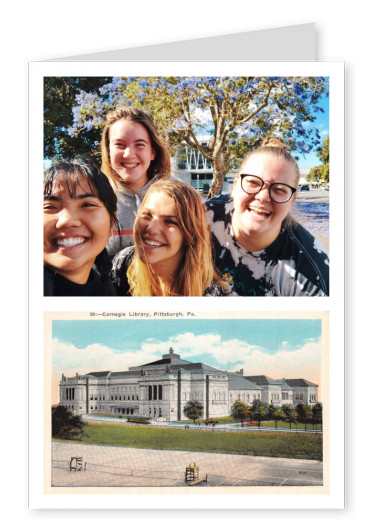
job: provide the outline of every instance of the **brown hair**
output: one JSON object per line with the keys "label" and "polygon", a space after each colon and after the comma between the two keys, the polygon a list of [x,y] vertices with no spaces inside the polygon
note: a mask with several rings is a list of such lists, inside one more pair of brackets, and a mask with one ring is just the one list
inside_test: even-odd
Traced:
{"label": "brown hair", "polygon": [[[182,296],[202,296],[205,290],[215,281],[222,285],[221,280],[214,270],[210,235],[210,231],[206,221],[206,212],[199,193],[191,186],[184,182],[168,180],[162,180],[152,185],[146,193],[134,223],[135,249],[136,253],[127,273],[130,291],[133,296],[177,295]],[[141,215],[143,206],[153,192],[163,192],[173,199],[175,206],[178,224],[183,234],[185,249],[184,257],[176,276],[170,286],[161,286],[150,265],[141,261],[137,248],[140,244],[139,229],[139,219]]]}
{"label": "brown hair", "polygon": [[110,161],[109,134],[111,126],[119,120],[126,120],[138,123],[144,127],[148,133],[152,147],[155,151],[155,158],[151,162],[147,172],[147,176],[149,180],[154,178],[155,180],[169,178],[171,168],[169,151],[167,146],[159,135],[156,125],[150,116],[145,112],[140,109],[131,106],[116,109],[108,113],[102,135],[101,145],[102,165],[101,169],[107,176],[110,180],[116,192],[120,182],[118,174],[112,168]]}

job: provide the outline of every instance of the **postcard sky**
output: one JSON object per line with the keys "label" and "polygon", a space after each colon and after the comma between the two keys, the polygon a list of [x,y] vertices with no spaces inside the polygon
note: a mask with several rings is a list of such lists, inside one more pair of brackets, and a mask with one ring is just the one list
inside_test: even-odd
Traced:
{"label": "postcard sky", "polygon": [[55,320],[52,324],[52,403],[58,403],[58,384],[62,373],[68,376],[102,370],[115,371],[125,371],[130,367],[147,363],[160,358],[169,351],[170,347],[183,359],[193,362],[201,362],[225,371],[234,371],[243,369],[245,375],[255,375],[264,374],[272,378],[304,378],[320,385],[321,343],[321,319],[140,319],[123,319],[119,320]]}

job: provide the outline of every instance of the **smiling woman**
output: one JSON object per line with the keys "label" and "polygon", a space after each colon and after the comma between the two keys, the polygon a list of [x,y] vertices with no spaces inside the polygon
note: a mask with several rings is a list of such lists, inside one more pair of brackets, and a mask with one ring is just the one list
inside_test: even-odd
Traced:
{"label": "smiling woman", "polygon": [[76,159],[72,161],[64,161],[51,166],[44,174],[44,203],[43,207],[44,241],[44,296],[100,296],[116,294],[109,277],[110,262],[105,249],[111,230],[116,224],[116,197],[106,176],[92,164],[82,160]]}
{"label": "smiling woman", "polygon": [[233,295],[252,296],[329,296],[329,258],[321,244],[305,229],[291,217],[291,208],[295,200],[300,175],[297,163],[285,145],[278,138],[270,137],[264,140],[263,147],[250,152],[243,162],[235,179],[232,195],[221,195],[207,201],[207,206],[211,220],[213,242],[215,247],[215,263],[220,273],[231,283]]}
{"label": "smiling woman", "polygon": [[152,184],[161,179],[166,179],[170,177],[170,157],[168,149],[159,134],[151,116],[139,109],[130,106],[113,110],[107,115],[101,143],[102,165],[102,171],[107,175],[117,195],[117,208],[120,230],[113,233],[109,240],[107,248],[111,258],[123,248],[134,244],[133,226],[138,209],[147,190]]}
{"label": "smiling woman", "polygon": [[205,210],[198,192],[188,184],[178,181],[163,180],[156,183],[148,190],[142,203],[134,224],[135,246],[124,249],[114,257],[112,277],[120,295],[146,296],[219,296],[225,294],[222,290],[224,283],[215,272],[213,267],[209,228],[206,223]]}

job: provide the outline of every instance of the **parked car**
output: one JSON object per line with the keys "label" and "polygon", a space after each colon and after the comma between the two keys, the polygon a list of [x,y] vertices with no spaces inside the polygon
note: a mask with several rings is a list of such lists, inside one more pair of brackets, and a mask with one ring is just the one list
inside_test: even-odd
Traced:
{"label": "parked car", "polygon": [[302,191],[309,191],[309,189],[310,189],[308,184],[304,184],[306,185],[302,185],[300,189]]}
{"label": "parked car", "polygon": [[320,185],[320,189],[327,191],[329,191],[329,185],[322,185],[321,187]]}

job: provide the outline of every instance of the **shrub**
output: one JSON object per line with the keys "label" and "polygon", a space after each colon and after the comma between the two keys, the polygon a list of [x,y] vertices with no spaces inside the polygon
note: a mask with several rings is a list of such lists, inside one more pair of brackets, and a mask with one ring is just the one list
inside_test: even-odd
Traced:
{"label": "shrub", "polygon": [[129,422],[144,424],[150,424],[151,422],[148,418],[136,417],[128,417],[127,420]]}

